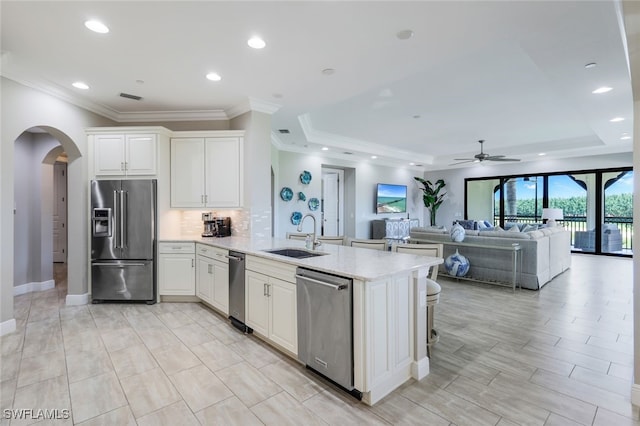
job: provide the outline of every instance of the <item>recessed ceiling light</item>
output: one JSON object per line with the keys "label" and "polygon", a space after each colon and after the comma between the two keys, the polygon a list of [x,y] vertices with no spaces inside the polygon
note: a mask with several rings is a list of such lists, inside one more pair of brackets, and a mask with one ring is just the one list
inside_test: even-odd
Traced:
{"label": "recessed ceiling light", "polygon": [[371,158],[372,159],[376,159],[379,158],[375,155],[372,155]]}
{"label": "recessed ceiling light", "polygon": [[335,73],[335,69],[331,68],[326,68],[321,71],[323,75],[327,75],[327,76],[331,75]]}
{"label": "recessed ceiling light", "polygon": [[279,93],[275,93],[271,95],[274,96],[272,97],[279,99],[283,98],[283,95]]}
{"label": "recessed ceiling light", "polygon": [[540,156],[544,156],[547,154],[543,152],[538,154]]}
{"label": "recessed ceiling light", "polygon": [[251,37],[247,42],[248,45],[252,48],[257,49],[261,49],[265,47],[266,45],[265,41],[259,37]]}
{"label": "recessed ceiling light", "polygon": [[632,137],[628,135],[624,135],[619,139],[624,140],[630,140],[631,138]]}
{"label": "recessed ceiling light", "polygon": [[344,151],[343,154],[348,155],[353,155],[353,152]]}
{"label": "recessed ceiling light", "polygon": [[588,69],[595,68],[597,65],[598,64],[594,62],[590,62],[585,65],[585,68]]}
{"label": "recessed ceiling light", "polygon": [[139,79],[135,81],[137,82],[135,83],[140,84],[144,84],[144,80]]}
{"label": "recessed ceiling light", "polygon": [[72,83],[72,86],[78,89],[84,90],[88,90],[89,88],[89,87],[86,83],[79,81],[77,82]]}
{"label": "recessed ceiling light", "polygon": [[206,78],[212,81],[219,81],[221,80],[221,76],[218,74],[214,72],[213,72],[206,74]]}
{"label": "recessed ceiling light", "polygon": [[601,94],[606,93],[612,90],[612,88],[611,87],[603,86],[592,91],[593,94]]}
{"label": "recessed ceiling light", "polygon": [[322,147],[321,149],[324,151],[328,151],[330,149],[327,147]]}
{"label": "recessed ceiling light", "polygon": [[412,162],[409,163],[410,166],[414,166],[416,164]]}
{"label": "recessed ceiling light", "polygon": [[421,118],[421,115],[413,115],[412,117],[415,119],[417,119]]}
{"label": "recessed ceiling light", "polygon": [[101,22],[96,20],[89,20],[84,23],[85,25],[88,29],[97,33],[104,34],[109,32],[109,28]]}
{"label": "recessed ceiling light", "polygon": [[624,118],[622,117],[616,117],[612,119],[611,118],[610,122],[620,122],[624,121]]}
{"label": "recessed ceiling light", "polygon": [[408,29],[400,31],[396,34],[396,36],[397,38],[401,40],[405,40],[409,39],[413,37],[414,33],[412,30]]}

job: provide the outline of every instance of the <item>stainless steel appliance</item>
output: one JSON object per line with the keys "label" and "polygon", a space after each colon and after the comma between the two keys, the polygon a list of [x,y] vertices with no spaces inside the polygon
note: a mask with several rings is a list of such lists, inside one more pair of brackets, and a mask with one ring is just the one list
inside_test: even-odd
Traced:
{"label": "stainless steel appliance", "polygon": [[202,218],[204,225],[204,229],[202,235],[204,237],[225,237],[231,235],[230,217],[215,217],[213,213],[210,212],[202,214]]}
{"label": "stainless steel appliance", "polygon": [[298,358],[309,368],[336,383],[356,397],[361,398],[363,394],[354,388],[353,333],[352,308],[352,279],[336,276],[299,267],[296,274],[297,292],[298,347]]}
{"label": "stainless steel appliance", "polygon": [[157,217],[156,204],[156,179],[152,180],[91,180],[91,281],[92,303],[98,303],[104,301],[128,301],[145,302],[149,304],[156,303],[156,281],[155,266],[157,231],[156,226]]}
{"label": "stainless steel appliance", "polygon": [[245,253],[230,251],[228,255],[229,263],[229,318],[233,326],[239,329],[245,333],[252,333],[253,330],[244,323],[245,319]]}

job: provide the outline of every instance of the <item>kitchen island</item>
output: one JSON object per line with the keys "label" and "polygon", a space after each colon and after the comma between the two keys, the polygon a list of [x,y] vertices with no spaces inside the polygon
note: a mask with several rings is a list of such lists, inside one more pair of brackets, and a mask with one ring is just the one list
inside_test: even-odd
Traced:
{"label": "kitchen island", "polygon": [[[314,250],[323,255],[300,259],[270,253],[269,250],[288,248],[304,249],[304,241],[234,237],[216,238],[180,238],[162,239],[161,244],[194,242],[199,249],[205,251],[211,246],[217,250],[243,252],[247,257],[247,276],[260,276],[287,287],[283,287],[294,294],[288,310],[286,304],[274,307],[269,325],[280,323],[286,329],[283,334],[270,326],[258,327],[250,322],[255,307],[250,300],[250,291],[247,292],[247,325],[252,326],[257,335],[296,359],[297,343],[295,317],[295,269],[300,267],[353,279],[353,344],[354,386],[362,395],[363,402],[372,405],[411,378],[420,380],[429,373],[429,364],[426,349],[426,276],[430,267],[442,263],[441,258],[395,253],[333,245],[323,245]],[[224,314],[224,309],[218,309]]]}

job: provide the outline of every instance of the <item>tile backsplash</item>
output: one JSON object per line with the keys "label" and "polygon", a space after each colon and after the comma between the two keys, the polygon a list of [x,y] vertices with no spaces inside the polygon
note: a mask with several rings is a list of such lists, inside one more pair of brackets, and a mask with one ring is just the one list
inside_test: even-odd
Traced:
{"label": "tile backsplash", "polygon": [[188,210],[180,211],[180,235],[187,237],[199,237],[203,231],[202,213],[212,211],[215,216],[230,217],[231,221],[232,236],[251,237],[271,237],[271,214],[270,210],[253,213],[245,208],[240,210]]}

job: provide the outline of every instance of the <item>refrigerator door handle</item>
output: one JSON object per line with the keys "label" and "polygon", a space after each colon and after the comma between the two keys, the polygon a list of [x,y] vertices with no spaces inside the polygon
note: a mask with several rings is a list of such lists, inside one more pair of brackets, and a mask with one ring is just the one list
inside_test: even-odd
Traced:
{"label": "refrigerator door handle", "polygon": [[123,268],[129,266],[147,266],[143,263],[92,263],[92,266],[110,267]]}
{"label": "refrigerator door handle", "polygon": [[113,193],[113,199],[114,211],[115,213],[113,217],[115,228],[114,236],[113,241],[113,248],[115,249],[119,248],[119,229],[120,213],[118,207],[118,191],[114,190]]}
{"label": "refrigerator door handle", "polygon": [[128,207],[127,204],[127,191],[120,191],[120,230],[121,248],[127,248],[128,239],[127,236],[127,222],[126,215]]}

